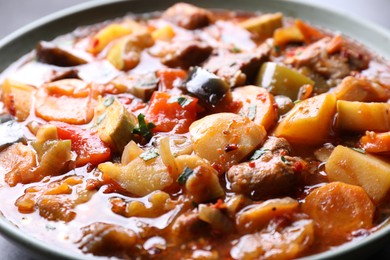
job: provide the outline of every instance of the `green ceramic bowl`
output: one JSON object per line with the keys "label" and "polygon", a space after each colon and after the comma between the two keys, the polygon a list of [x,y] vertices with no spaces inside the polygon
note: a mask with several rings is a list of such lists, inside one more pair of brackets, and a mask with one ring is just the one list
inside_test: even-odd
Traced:
{"label": "green ceramic bowl", "polygon": [[[126,0],[104,0],[85,3],[47,16],[11,34],[0,41],[0,73],[12,63],[35,47],[36,43],[41,40],[50,40],[58,36],[72,31],[79,26],[92,24],[124,15],[130,12],[135,13],[141,13],[165,9],[177,1],[169,0]],[[238,1],[218,0],[191,0],[187,1],[203,7],[210,8],[272,12],[280,11],[288,16],[297,17],[308,21],[317,26],[340,32],[364,44],[374,52],[390,60],[390,32],[371,23],[338,11],[322,8],[295,0],[291,1],[277,0],[242,0]],[[0,233],[18,245],[29,251],[39,259],[92,259],[92,257],[68,251],[62,248],[49,247],[48,244],[24,233],[0,214]],[[370,255],[384,245],[390,237],[390,225],[365,239],[355,242],[349,243],[334,250],[308,257],[308,259],[361,259]]]}

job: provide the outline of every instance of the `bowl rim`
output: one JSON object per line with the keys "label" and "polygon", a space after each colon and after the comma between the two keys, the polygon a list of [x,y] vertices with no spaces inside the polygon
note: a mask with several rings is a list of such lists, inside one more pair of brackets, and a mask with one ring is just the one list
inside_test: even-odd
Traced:
{"label": "bowl rim", "polygon": [[[83,254],[75,251],[68,251],[62,247],[47,245],[45,242],[35,238],[32,234],[26,234],[9,220],[0,212],[0,235],[4,236],[10,241],[16,244],[21,245],[35,255],[41,257],[52,259],[53,256],[57,259],[95,259],[98,257]],[[92,8],[106,6],[112,6],[124,2],[138,2],[142,3],[142,0],[93,0],[72,6],[45,16],[30,23],[20,28],[9,34],[0,40],[0,53],[3,47],[27,33],[42,26],[46,25],[79,12],[85,12]],[[360,18],[355,15],[326,6],[302,0],[276,0],[276,2],[284,2],[288,4],[304,6],[312,8],[318,12],[326,12],[332,15],[342,17],[346,20],[359,26],[363,26],[365,30],[373,31],[383,36],[390,42],[390,31],[382,26],[368,20]],[[349,254],[355,251],[357,247],[365,247],[373,243],[383,240],[385,237],[390,235],[390,225],[387,225],[365,238],[347,243],[336,248],[325,252],[301,258],[299,259],[328,259],[338,257]],[[390,60],[390,52],[385,57]],[[8,68],[12,64],[5,64]],[[261,7],[258,8],[261,12]]]}

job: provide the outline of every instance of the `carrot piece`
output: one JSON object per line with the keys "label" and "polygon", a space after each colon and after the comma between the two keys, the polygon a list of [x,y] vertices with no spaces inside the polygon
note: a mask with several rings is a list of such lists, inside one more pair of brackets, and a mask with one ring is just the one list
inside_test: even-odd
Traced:
{"label": "carrot piece", "polygon": [[268,92],[265,88],[254,86],[246,86],[244,87],[236,88],[232,93],[233,98],[233,102],[239,102],[241,106],[240,105],[239,111],[233,111],[237,114],[244,115],[254,122],[254,124],[261,125],[267,130],[277,122],[278,118],[277,109],[273,95]]}
{"label": "carrot piece", "polygon": [[340,182],[332,182],[314,190],[306,197],[302,207],[303,212],[309,215],[309,217],[315,221],[316,226],[316,230],[323,242],[331,245],[335,245],[346,241],[353,231],[364,228],[368,229],[372,227],[375,207],[367,194],[362,187],[347,184]]}
{"label": "carrot piece", "polygon": [[299,19],[296,19],[295,22],[295,26],[298,27],[298,28],[302,34],[305,42],[307,43],[311,43],[319,40],[323,38],[325,35],[317,29],[313,27]]}
{"label": "carrot piece", "polygon": [[91,131],[82,129],[76,126],[60,122],[49,122],[57,127],[58,137],[63,140],[71,140],[71,149],[76,152],[77,156],[76,161],[76,166],[82,166],[89,163],[96,165],[109,159],[111,155],[111,151],[108,145],[103,142],[96,133]]}
{"label": "carrot piece", "polygon": [[371,131],[367,131],[365,135],[360,139],[360,146],[366,151],[370,153],[390,153],[390,132],[378,133],[373,132]]}
{"label": "carrot piece", "polygon": [[166,132],[173,131],[176,133],[184,133],[188,132],[189,126],[196,120],[197,112],[197,101],[199,100],[193,97],[185,96],[171,96],[170,94],[158,91],[155,91],[152,96],[149,107],[146,113],[146,118],[148,122],[153,122],[156,126],[152,131],[161,132]]}
{"label": "carrot piece", "polygon": [[187,76],[187,72],[185,71],[186,70],[166,68],[168,69],[164,69],[157,71],[157,77],[160,79],[159,88],[160,91],[165,91],[169,89],[173,89],[174,88],[176,83],[179,82],[183,81]]}
{"label": "carrot piece", "polygon": [[336,35],[336,36],[332,38],[332,39],[327,46],[327,50],[328,54],[333,54],[340,51],[342,47],[344,42],[342,36],[340,35]]}
{"label": "carrot piece", "polygon": [[89,122],[93,116],[93,108],[91,104],[94,102],[93,95],[90,86],[86,83],[80,80],[74,79],[65,79],[43,85],[36,93],[36,100],[35,111],[38,116],[46,120],[60,121],[73,124],[84,124]]}

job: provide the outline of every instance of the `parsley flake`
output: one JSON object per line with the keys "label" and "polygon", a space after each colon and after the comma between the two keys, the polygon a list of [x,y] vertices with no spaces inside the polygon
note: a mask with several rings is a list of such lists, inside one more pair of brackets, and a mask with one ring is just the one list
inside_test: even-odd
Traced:
{"label": "parsley flake", "polygon": [[141,158],[145,161],[148,161],[152,159],[156,158],[160,155],[157,150],[158,149],[153,148],[151,149],[146,151],[140,155],[138,156]]}
{"label": "parsley flake", "polygon": [[185,107],[189,105],[190,103],[191,105],[192,100],[188,98],[181,96],[174,96],[169,99],[168,99],[167,103],[171,104],[172,103],[177,103],[182,107],[184,108]]}
{"label": "parsley flake", "polygon": [[183,171],[179,176],[177,180],[180,185],[184,185],[189,177],[193,174],[194,171],[190,168],[189,167],[185,167]]}
{"label": "parsley flake", "polygon": [[98,125],[106,118],[107,114],[105,111],[104,113],[97,118],[96,124]]}
{"label": "parsley flake", "polygon": [[256,112],[257,108],[256,105],[250,105],[248,109],[248,117],[250,120],[254,120],[256,116]]}
{"label": "parsley flake", "polygon": [[351,148],[351,149],[360,153],[364,154],[367,152],[363,149],[359,148]]}
{"label": "parsley flake", "polygon": [[287,160],[284,156],[281,156],[281,161],[287,165],[291,165],[291,162]]}
{"label": "parsley flake", "polygon": [[260,149],[255,151],[253,155],[251,156],[250,160],[255,160],[259,158],[263,155],[268,151],[270,150],[266,148],[262,148]]}
{"label": "parsley flake", "polygon": [[103,104],[104,104],[105,107],[110,107],[108,106],[112,105],[115,100],[116,99],[112,96],[109,97],[105,99]]}
{"label": "parsley flake", "polygon": [[143,114],[139,114],[137,118],[138,118],[138,127],[135,127],[132,131],[133,134],[141,135],[142,136],[148,141],[152,138],[153,134],[151,131],[155,126],[153,123],[148,123],[147,125],[145,121],[145,117]]}

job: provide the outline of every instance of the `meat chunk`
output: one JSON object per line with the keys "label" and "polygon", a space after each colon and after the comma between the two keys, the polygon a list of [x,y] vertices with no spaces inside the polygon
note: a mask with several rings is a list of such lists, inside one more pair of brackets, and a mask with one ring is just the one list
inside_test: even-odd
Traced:
{"label": "meat chunk", "polygon": [[208,231],[210,227],[207,223],[199,219],[199,214],[196,212],[189,212],[181,215],[177,218],[173,224],[172,229],[172,236],[176,243],[180,244],[184,241],[186,241],[200,236]]}
{"label": "meat chunk", "polygon": [[350,74],[354,70],[360,71],[368,67],[369,57],[365,52],[359,50],[358,46],[350,42],[343,41],[339,48],[338,47],[336,52],[333,47],[335,38],[326,37],[306,47],[296,49],[292,53],[293,55],[289,56],[285,61],[297,67],[306,66],[310,68],[315,72],[318,73],[328,79],[341,79]]}
{"label": "meat chunk", "polygon": [[224,80],[231,87],[242,86],[251,83],[256,75],[259,69],[262,62],[261,56],[257,54],[245,53],[228,53],[230,54],[223,55],[213,56],[205,63],[204,68],[209,71],[215,74]]}
{"label": "meat chunk", "polygon": [[177,25],[186,29],[192,30],[201,28],[209,25],[212,21],[212,14],[208,11],[204,9],[194,6],[190,4],[182,3],[177,3],[165,11],[162,16],[165,19],[172,22]]}
{"label": "meat chunk", "polygon": [[138,242],[139,238],[137,236],[132,230],[116,225],[104,223],[94,223],[83,228],[82,229],[82,238],[78,241],[79,247],[84,253],[91,253],[98,256],[114,256],[123,259],[131,259],[135,252],[138,251],[135,247]]}
{"label": "meat chunk", "polygon": [[247,195],[254,199],[260,199],[267,198],[271,196],[276,196],[287,195],[292,192],[297,181],[297,174],[302,167],[296,165],[304,166],[302,159],[295,157],[287,156],[290,152],[290,147],[287,141],[283,138],[270,137],[265,143],[262,149],[262,155],[256,160],[239,164],[230,168],[227,174],[228,179],[231,183],[233,191]]}
{"label": "meat chunk", "polygon": [[177,42],[172,44],[165,52],[162,58],[161,57],[161,62],[166,65],[173,68],[179,67],[184,69],[188,69],[191,65],[192,66],[198,65],[204,61],[208,58],[212,51],[212,47],[211,47],[205,43],[197,41],[190,41],[186,42]]}
{"label": "meat chunk", "polygon": [[74,219],[77,214],[73,211],[74,205],[72,201],[66,198],[61,195],[44,195],[40,197],[37,203],[37,207],[39,208],[39,213],[42,217],[52,221],[61,221],[68,222]]}

